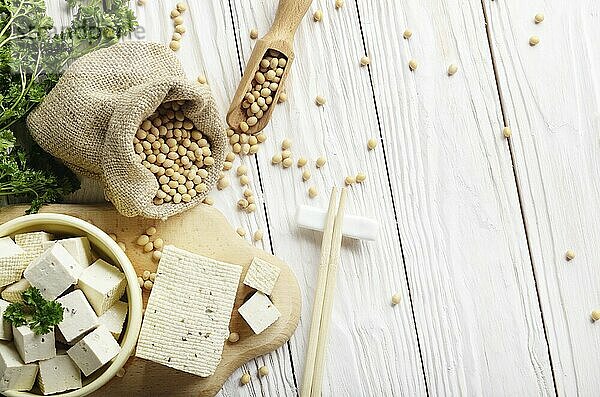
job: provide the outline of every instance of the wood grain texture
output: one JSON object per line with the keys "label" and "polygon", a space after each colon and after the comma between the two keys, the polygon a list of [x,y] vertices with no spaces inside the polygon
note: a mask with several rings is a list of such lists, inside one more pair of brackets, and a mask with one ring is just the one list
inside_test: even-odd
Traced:
{"label": "wood grain texture", "polygon": [[[297,31],[295,41],[296,59],[286,85],[289,100],[276,108],[269,126],[264,130],[269,138],[257,155],[274,252],[292,266],[300,282],[303,298],[303,310],[300,327],[290,342],[297,381],[301,379],[308,337],[322,234],[296,229],[294,218],[296,206],[303,203],[326,208],[330,187],[343,185],[344,177],[362,171],[369,177],[364,184],[352,186],[348,195],[347,212],[376,218],[380,224],[379,241],[372,243],[344,240],[334,304],[323,390],[324,395],[368,396],[373,395],[425,395],[426,391],[402,258],[383,153],[379,151],[369,152],[366,146],[369,137],[377,134],[377,122],[367,69],[359,67],[359,59],[364,55],[356,6],[351,0],[341,10],[335,10],[333,1],[315,1]],[[233,17],[238,30],[243,63],[249,58],[254,44],[249,37],[250,30],[255,27],[261,35],[268,30],[278,3],[270,0],[232,1]],[[271,156],[281,150],[281,140],[286,137],[293,139],[292,152],[295,160],[301,156],[308,158],[312,177],[306,184],[301,181],[302,170],[294,166],[288,169],[270,165]],[[394,308],[390,302],[391,296],[399,291],[405,301]],[[315,169],[315,158],[324,154],[329,162],[321,169]],[[316,186],[321,195],[312,200],[307,195],[308,186]],[[312,13],[317,9],[323,9],[323,22],[313,22]],[[317,94],[327,98],[327,105],[320,107],[314,105]]]}
{"label": "wood grain texture", "polygon": [[[289,340],[299,321],[301,301],[298,283],[288,266],[279,259],[253,246],[239,236],[218,210],[209,206],[201,205],[183,214],[174,216],[163,222],[146,219],[122,217],[111,205],[80,205],[68,204],[44,206],[41,211],[71,215],[90,222],[108,233],[114,233],[126,246],[126,253],[139,275],[146,270],[155,272],[158,264],[153,261],[150,253],[145,253],[136,243],[137,238],[150,226],[156,227],[158,235],[164,240],[166,245],[172,244],[182,249],[221,261],[242,266],[243,270],[229,326],[230,330],[241,335],[237,343],[225,343],[222,359],[214,375],[204,378],[181,372],[143,359],[131,358],[125,366],[126,372],[124,377],[115,379],[93,395],[104,396],[141,394],[179,396],[214,396],[233,372],[247,361],[276,349]],[[254,291],[241,283],[254,257],[259,257],[280,269],[280,275],[270,297],[281,313],[281,318],[259,335],[254,334],[237,310]],[[23,215],[27,206],[14,206],[0,208],[0,224]],[[150,294],[144,290],[144,307]],[[149,379],[161,379],[161,382],[145,382]]]}
{"label": "wood grain texture", "polygon": [[[597,395],[600,384],[598,373],[598,358],[600,354],[600,328],[590,320],[590,311],[600,308],[600,253],[598,246],[600,227],[597,214],[600,203],[600,148],[597,141],[600,128],[600,48],[597,41],[600,36],[600,3],[596,1],[565,2],[554,0],[521,2],[516,0],[485,2],[506,120],[513,132],[511,140],[515,169],[519,185],[539,294],[548,331],[548,337],[558,393],[562,395]],[[568,263],[565,259],[566,249],[573,249],[578,256]],[[531,35],[540,36],[540,44],[531,48],[528,43]],[[536,25],[533,17],[540,12],[545,14],[544,22]]]}
{"label": "wood grain texture", "polygon": [[[434,395],[553,395],[554,389],[548,354],[520,212],[508,147],[501,135],[502,120],[484,25],[483,13],[480,3],[457,0],[393,1],[366,0],[359,3],[367,49],[372,61],[370,67],[377,107],[380,112],[381,134],[387,159],[407,268],[429,392]],[[451,62],[459,65],[459,72],[450,78],[446,71]],[[409,59],[417,59],[419,66],[413,73],[408,68]],[[406,27],[414,31],[409,41],[401,36]]]}
{"label": "wood grain texture", "polygon": [[[277,106],[266,132],[269,138],[257,156],[235,160],[250,167],[251,188],[255,192],[259,211],[249,216],[235,209],[242,190],[232,173],[231,188],[210,194],[231,223],[251,231],[265,229],[265,241],[256,244],[286,260],[300,280],[303,306],[300,328],[289,344],[242,367],[225,384],[220,396],[296,395],[306,350],[321,234],[296,229],[293,221],[296,204],[327,205],[326,192],[348,175],[361,171],[369,175],[366,184],[350,189],[349,212],[374,217],[381,223],[380,240],[373,244],[344,241],[324,389],[324,395],[417,395],[434,394],[483,395],[552,395],[555,383],[560,395],[594,395],[600,384],[596,372],[600,348],[600,332],[589,320],[589,311],[600,306],[597,242],[600,230],[595,219],[600,198],[598,182],[599,150],[596,133],[600,128],[600,48],[595,41],[600,27],[600,5],[597,1],[566,2],[558,0],[504,1],[428,0],[346,0],[344,7],[336,11],[333,0],[315,0],[301,24],[295,42],[296,59],[286,84],[289,102]],[[192,1],[185,18],[188,31],[177,54],[191,80],[204,73],[224,114],[228,108],[254,43],[248,37],[251,27],[266,34],[276,12],[277,0]],[[177,0],[148,0],[144,8],[131,1],[148,39],[168,43],[173,29],[168,14]],[[292,137],[294,158],[303,155],[311,159],[312,180],[302,184],[299,168],[283,170],[268,163],[284,137]],[[71,201],[103,201],[99,186],[86,180],[82,189]],[[47,1],[52,15],[65,22],[68,15],[62,1]],[[498,93],[485,26],[485,8],[499,85]],[[366,152],[366,140],[373,135],[383,143],[375,151]],[[513,131],[510,147],[500,133],[505,121]],[[388,303],[392,294],[400,291],[404,301],[395,309]],[[322,170],[315,170],[313,161],[321,154],[330,160]],[[259,365],[268,364],[272,374],[262,378],[255,376]],[[241,372],[253,374],[250,385],[239,386]],[[314,184],[321,195],[311,201],[305,192]],[[566,264],[563,253],[574,248],[578,258]],[[445,75],[449,63],[459,64],[458,73],[452,77]],[[324,22],[314,23],[310,14],[322,8]],[[528,38],[535,33],[542,39],[538,47],[529,47]],[[323,95],[329,102],[319,109],[314,104],[315,95]],[[367,68],[358,67],[362,55],[369,55],[373,63]],[[540,11],[547,15],[543,24],[534,25],[533,16]],[[407,26],[415,32],[411,40],[403,40],[402,33]],[[406,66],[412,57],[420,63],[412,74]]]}

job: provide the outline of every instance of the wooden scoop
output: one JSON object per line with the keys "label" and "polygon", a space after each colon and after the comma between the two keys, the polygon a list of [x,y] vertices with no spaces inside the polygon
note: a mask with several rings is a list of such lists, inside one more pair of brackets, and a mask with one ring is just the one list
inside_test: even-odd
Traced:
{"label": "wooden scoop", "polygon": [[247,120],[248,116],[242,107],[242,103],[263,58],[268,50],[279,51],[287,60],[283,73],[280,77],[279,87],[272,96],[273,100],[269,107],[255,125],[249,127],[247,134],[256,134],[265,128],[269,121],[287,77],[292,63],[294,59],[293,44],[295,33],[312,0],[280,0],[274,21],[268,33],[257,41],[232,102],[227,115],[227,121],[230,127],[237,131],[241,131],[239,125]]}

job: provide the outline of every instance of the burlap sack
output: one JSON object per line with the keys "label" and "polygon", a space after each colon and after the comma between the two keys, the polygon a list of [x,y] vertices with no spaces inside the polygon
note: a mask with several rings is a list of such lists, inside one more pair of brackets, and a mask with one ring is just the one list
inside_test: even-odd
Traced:
{"label": "burlap sack", "polygon": [[176,100],[187,100],[181,110],[209,140],[215,164],[208,168],[209,176],[205,182],[209,189],[214,187],[223,164],[226,145],[226,134],[210,90],[207,86],[188,81],[178,60],[170,49],[161,44],[144,42],[125,42],[94,52],[76,61],[69,67],[56,86],[38,107],[28,116],[27,123],[33,137],[40,146],[76,171],[100,180],[104,182],[106,198],[113,202],[118,211],[126,217],[141,216],[151,218],[164,219],[197,205],[205,198],[207,193],[199,194],[188,203],[154,205],[153,201],[159,185],[154,175],[142,165],[140,159],[134,152],[133,138],[142,121],[152,114],[161,103]]}

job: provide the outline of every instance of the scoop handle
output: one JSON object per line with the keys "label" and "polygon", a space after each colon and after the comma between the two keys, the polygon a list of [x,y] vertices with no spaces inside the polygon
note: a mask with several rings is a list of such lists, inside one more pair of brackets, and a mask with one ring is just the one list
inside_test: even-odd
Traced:
{"label": "scoop handle", "polygon": [[280,0],[274,21],[269,32],[271,35],[280,37],[292,41],[296,31],[303,17],[306,13],[312,2],[312,0]]}

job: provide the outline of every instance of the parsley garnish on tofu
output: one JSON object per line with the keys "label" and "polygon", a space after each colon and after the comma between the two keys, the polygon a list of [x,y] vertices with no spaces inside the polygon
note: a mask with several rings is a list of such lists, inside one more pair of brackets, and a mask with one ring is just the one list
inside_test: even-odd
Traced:
{"label": "parsley garnish on tofu", "polygon": [[4,313],[4,318],[17,327],[27,325],[38,335],[42,335],[51,331],[54,326],[60,323],[63,319],[63,308],[60,302],[45,300],[42,296],[39,290],[35,287],[31,287],[22,293],[23,301],[10,304]]}

